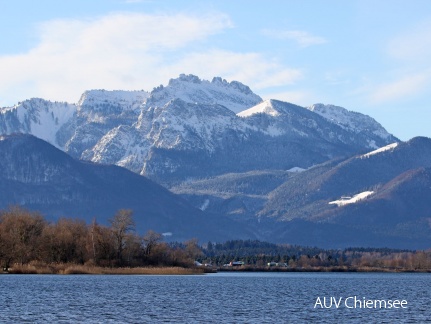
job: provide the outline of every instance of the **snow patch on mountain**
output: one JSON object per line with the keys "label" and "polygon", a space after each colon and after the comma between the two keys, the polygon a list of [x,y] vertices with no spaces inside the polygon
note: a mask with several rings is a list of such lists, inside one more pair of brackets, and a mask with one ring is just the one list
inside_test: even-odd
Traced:
{"label": "snow patch on mountain", "polygon": [[363,155],[361,155],[361,158],[367,158],[373,155],[378,154],[382,152],[388,151],[393,149],[398,146],[398,142],[396,142],[380,148],[371,152],[367,153]]}
{"label": "snow patch on mountain", "polygon": [[199,209],[203,211],[205,211],[208,207],[210,203],[210,200],[209,199],[205,199],[205,200]]}
{"label": "snow patch on mountain", "polygon": [[366,191],[355,195],[352,197],[344,196],[346,197],[341,197],[341,199],[329,202],[329,204],[334,204],[338,206],[338,207],[350,204],[357,203],[357,202],[366,198],[375,192],[373,191]]}
{"label": "snow patch on mountain", "polygon": [[287,172],[299,173],[305,171],[306,169],[298,167],[294,167],[292,168],[286,171],[289,171]]}

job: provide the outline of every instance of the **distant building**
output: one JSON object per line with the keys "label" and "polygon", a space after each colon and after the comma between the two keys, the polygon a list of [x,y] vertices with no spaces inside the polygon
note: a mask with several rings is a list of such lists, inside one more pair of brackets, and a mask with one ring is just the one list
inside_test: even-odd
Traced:
{"label": "distant building", "polygon": [[245,263],[242,261],[233,261],[228,264],[231,266],[243,266]]}

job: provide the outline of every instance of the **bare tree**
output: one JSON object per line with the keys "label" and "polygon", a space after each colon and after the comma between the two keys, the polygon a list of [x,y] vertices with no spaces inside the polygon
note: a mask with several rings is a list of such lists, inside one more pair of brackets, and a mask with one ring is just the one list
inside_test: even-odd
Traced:
{"label": "bare tree", "polygon": [[0,249],[1,249],[0,254],[5,262],[4,261],[6,269],[12,261],[19,262],[22,264],[34,259],[40,257],[38,249],[41,235],[46,223],[43,217],[39,214],[35,212],[31,212],[20,207],[15,206],[6,211],[2,212],[0,216],[0,236],[1,240]]}
{"label": "bare tree", "polygon": [[135,224],[133,218],[133,210],[120,209],[109,221],[111,225],[111,229],[114,236],[115,242],[115,246],[117,254],[117,258],[120,263],[122,262],[122,254],[125,247],[126,240],[127,234],[135,229]]}
{"label": "bare tree", "polygon": [[60,218],[56,223],[45,226],[42,236],[43,242],[42,247],[42,254],[45,254],[44,258],[53,262],[65,262],[84,263],[86,258],[87,253],[86,244],[87,244],[88,228],[83,220],[74,219]]}
{"label": "bare tree", "polygon": [[198,244],[198,240],[196,239],[192,239],[185,242],[185,251],[187,255],[190,259],[195,260],[195,259],[203,256],[203,253],[201,249]]}
{"label": "bare tree", "polygon": [[152,251],[154,248],[162,238],[162,235],[152,230],[150,230],[144,235],[143,239],[144,253],[146,256],[150,256]]}

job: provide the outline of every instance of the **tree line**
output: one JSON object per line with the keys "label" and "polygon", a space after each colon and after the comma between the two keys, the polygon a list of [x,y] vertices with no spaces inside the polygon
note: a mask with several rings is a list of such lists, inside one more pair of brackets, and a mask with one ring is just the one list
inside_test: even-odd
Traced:
{"label": "tree line", "polygon": [[159,266],[188,267],[192,265],[195,257],[197,241],[193,240],[186,242],[180,247],[170,245],[162,241],[162,235],[150,230],[142,236],[135,232],[135,225],[132,211],[124,209],[118,211],[109,221],[109,226],[102,225],[94,221],[90,224],[86,224],[84,220],[65,218],[61,218],[55,222],[48,222],[41,214],[15,206],[0,212],[0,265],[6,270],[16,263],[23,265],[35,261],[40,261],[46,263],[62,263],[85,264],[106,267],[118,267]]}
{"label": "tree line", "polygon": [[326,249],[285,244],[276,244],[254,240],[232,240],[221,243],[208,242],[202,249],[204,256],[201,261],[204,263],[210,263],[220,267],[233,261],[243,261],[246,266],[258,268],[262,268],[267,267],[269,263],[282,265],[286,267],[295,269],[302,268],[341,268],[341,267],[354,269],[367,268],[395,270],[427,271],[431,271],[431,250],[425,251],[417,251],[397,249],[381,248],[364,248],[362,247],[341,249]]}
{"label": "tree line", "polygon": [[416,251],[379,248],[349,248],[342,250],[335,250],[284,244],[276,244],[254,240],[232,240],[221,243],[208,242],[200,247],[196,239],[185,242],[163,242],[163,236],[151,230],[142,235],[136,234],[132,211],[125,209],[118,210],[109,220],[109,226],[98,224],[95,220],[90,224],[78,219],[61,218],[55,222],[48,222],[41,214],[15,206],[0,212],[0,266],[6,270],[15,264],[25,265],[35,261],[51,264],[78,264],[105,267],[140,267],[145,266],[192,267],[195,261],[220,267],[233,261],[242,261],[246,266],[264,269],[270,262],[296,269],[341,267],[350,268],[372,268],[396,270],[412,270],[431,271],[431,251]]}

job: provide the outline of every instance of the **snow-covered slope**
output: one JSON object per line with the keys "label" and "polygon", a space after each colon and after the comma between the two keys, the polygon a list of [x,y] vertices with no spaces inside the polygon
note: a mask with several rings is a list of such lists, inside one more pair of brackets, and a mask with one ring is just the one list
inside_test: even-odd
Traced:
{"label": "snow-covered slope", "polygon": [[0,129],[2,134],[23,133],[29,133],[50,143],[55,146],[60,147],[56,137],[57,132],[68,122],[72,119],[77,110],[76,105],[66,103],[52,102],[36,98],[34,98],[20,103],[14,106],[0,109]]}
{"label": "snow-covered slope", "polygon": [[[244,110],[263,100],[255,94],[246,86],[236,81],[228,82],[219,78],[214,78],[211,82],[202,80],[195,76],[182,74],[176,79],[171,79],[166,87],[160,86],[152,91],[141,106],[139,115],[134,123],[118,126],[110,130],[93,146],[86,149],[82,154],[82,158],[101,163],[114,163],[128,168],[139,173],[146,174],[147,162],[151,159],[152,149],[201,152],[205,154],[212,154],[221,146],[226,133],[232,132],[243,137],[252,127],[236,116],[234,111]],[[163,163],[166,172],[176,170],[181,166],[169,159]]]}
{"label": "snow-covered slope", "polygon": [[82,158],[82,155],[85,150],[90,149],[106,134],[112,129],[121,125],[132,125],[136,120],[140,112],[140,108],[150,94],[144,91],[121,91],[91,90],[84,93],[78,102],[77,107],[77,112],[71,120],[60,129],[57,135],[59,141],[63,146],[65,151],[78,158]]}
{"label": "snow-covered slope", "polygon": [[339,206],[344,206],[349,204],[353,204],[365,199],[366,198],[374,193],[374,191],[365,191],[355,195],[352,197],[345,196],[340,198],[339,200],[332,201],[327,204],[333,204]]}
{"label": "snow-covered slope", "polygon": [[51,102],[46,100],[35,98],[22,102],[12,107],[0,108],[0,133],[4,134],[21,133],[31,134],[48,142],[76,157],[80,157],[83,151],[94,144],[112,128],[122,124],[133,124],[139,115],[140,107],[149,96],[148,92],[142,91],[118,91],[93,90],[84,92],[77,104],[71,104],[60,102]]}
{"label": "snow-covered slope", "polygon": [[[162,107],[152,106],[146,110],[142,110],[137,122],[132,127],[120,126],[110,131],[91,149],[84,153],[84,158],[95,162],[112,163],[126,167],[136,172],[145,173],[145,161],[150,160],[150,149],[160,149],[184,152],[188,151],[212,154],[220,147],[224,134],[228,132],[234,132],[244,137],[253,128],[237,117],[234,112],[220,105],[211,105],[191,103],[186,102],[181,99],[174,99]],[[170,164],[169,168],[177,168]]]}
{"label": "snow-covered slope", "polygon": [[306,108],[322,116],[331,122],[345,129],[358,134],[363,133],[367,133],[369,137],[369,148],[373,148],[377,149],[380,145],[375,141],[381,142],[381,140],[387,141],[395,138],[385,130],[379,123],[369,116],[356,112],[350,111],[342,107],[331,105],[326,105],[319,103]]}
{"label": "snow-covered slope", "polygon": [[[263,102],[257,105],[239,113],[237,115],[267,134],[273,136],[287,135],[291,137],[310,138],[314,136],[324,138],[329,142],[346,144],[359,147],[374,148],[388,144],[388,140],[398,140],[391,135],[387,133],[381,125],[376,122],[370,117],[358,113],[350,112],[343,108],[332,106],[321,106],[315,105],[312,109],[308,109],[288,103],[270,99]],[[384,135],[376,135],[376,133]]]}
{"label": "snow-covered slope", "polygon": [[[83,153],[82,157],[97,163],[108,163],[120,165],[163,182],[170,182],[169,178],[203,177],[232,171],[241,172],[259,169],[290,169],[298,165],[305,168],[340,155],[349,155],[368,147],[367,139],[355,133],[330,122],[321,116],[299,106],[275,100],[268,100],[237,114],[222,105],[188,102],[178,98],[170,100],[163,106],[154,105],[154,91],[143,105],[137,122],[131,126],[121,125],[111,130],[94,145]],[[190,169],[200,163],[206,167]],[[202,85],[202,83],[192,84],[196,91],[196,84]]]}
{"label": "snow-covered slope", "polygon": [[379,153],[387,151],[392,150],[396,147],[398,146],[398,142],[397,142],[390,144],[365,154],[360,157],[362,158],[366,158]]}
{"label": "snow-covered slope", "polygon": [[117,90],[113,91],[99,90],[91,90],[85,92],[81,97],[77,104],[78,108],[78,112],[82,115],[86,114],[90,116],[98,115],[102,118],[108,114],[120,114],[129,111],[138,111],[140,107],[145,101],[149,97],[149,93],[145,91],[121,91]]}

